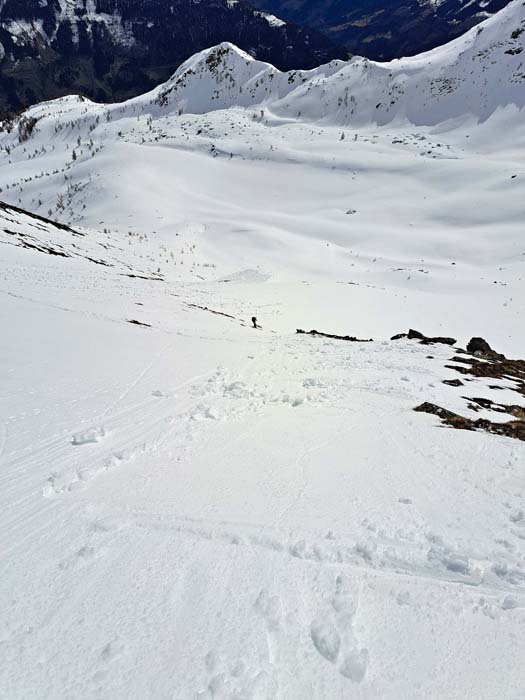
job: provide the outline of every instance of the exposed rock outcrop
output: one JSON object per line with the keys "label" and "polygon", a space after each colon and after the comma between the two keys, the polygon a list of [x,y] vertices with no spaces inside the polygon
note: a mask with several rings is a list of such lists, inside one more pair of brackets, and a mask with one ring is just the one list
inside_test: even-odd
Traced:
{"label": "exposed rock outcrop", "polygon": [[409,329],[408,333],[401,333],[393,336],[390,340],[408,339],[412,339],[419,340],[421,343],[426,345],[431,344],[440,344],[453,345],[457,342],[455,338],[449,337],[427,337],[422,333],[418,331],[413,329]]}
{"label": "exposed rock outcrop", "polygon": [[323,337],[332,339],[348,341],[353,342],[373,342],[373,339],[361,339],[354,336],[345,336],[320,332],[316,330],[305,331],[301,329],[296,329],[297,334],[305,334],[318,337]]}

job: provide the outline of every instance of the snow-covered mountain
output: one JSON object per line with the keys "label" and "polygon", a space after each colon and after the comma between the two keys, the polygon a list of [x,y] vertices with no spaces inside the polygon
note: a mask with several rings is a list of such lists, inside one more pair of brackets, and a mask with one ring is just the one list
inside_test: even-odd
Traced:
{"label": "snow-covered mountain", "polygon": [[[380,64],[358,56],[347,62],[335,61],[308,71],[281,72],[270,64],[257,61],[234,45],[227,43],[205,50],[188,59],[166,82],[145,95],[117,105],[98,105],[71,97],[39,105],[27,111],[22,120],[35,121],[35,132],[60,129],[72,120],[77,120],[81,131],[91,124],[90,119],[109,115],[112,120],[121,121],[131,116],[148,115],[155,119],[186,114],[202,114],[234,107],[250,108],[281,119],[296,119],[348,126],[374,123],[382,125],[403,121],[418,125],[434,125],[453,119],[470,116],[479,121],[484,121],[500,108],[512,106],[519,111],[525,104],[525,8],[520,2],[513,2],[496,16],[447,45],[415,57]],[[12,143],[17,144],[18,134],[15,128],[11,136]]]}
{"label": "snow-covered mountain", "polygon": [[166,79],[180,63],[199,50],[226,40],[233,41],[254,56],[271,61],[282,68],[311,67],[335,57],[345,57],[345,51],[336,48],[323,34],[285,22],[270,14],[256,9],[243,0],[139,0],[41,0],[4,0],[0,5],[0,109],[12,110],[43,100],[74,92],[102,101],[115,101],[139,94]]}
{"label": "snow-covered mountain", "polygon": [[263,9],[273,12],[291,21],[307,24],[318,29],[353,53],[377,60],[389,60],[393,58],[416,54],[439,46],[455,38],[504,7],[510,0],[395,0],[354,0],[350,3],[339,0],[257,0],[256,4]]}
{"label": "snow-covered mountain", "polygon": [[0,696],[15,700],[107,699],[360,700],[521,700],[525,679],[521,658],[525,608],[525,345],[525,202],[524,11],[520,0],[453,43],[418,57],[382,64],[358,59],[285,74],[226,43],[193,56],[164,83],[140,97],[107,106],[74,95],[36,105],[2,124],[0,144],[0,546],[2,614],[0,625]]}
{"label": "snow-covered mountain", "polygon": [[224,45],[201,53],[184,64],[165,85],[158,88],[155,103],[183,112],[201,113],[233,106],[262,107],[281,117],[310,119],[342,124],[386,124],[395,120],[406,119],[413,124],[435,124],[468,114],[483,121],[497,109],[512,104],[519,109],[525,106],[525,9],[514,4],[494,18],[444,47],[419,56],[380,64],[361,58],[355,58],[347,63],[336,61],[311,71],[278,72],[274,67],[255,61],[231,45]]}

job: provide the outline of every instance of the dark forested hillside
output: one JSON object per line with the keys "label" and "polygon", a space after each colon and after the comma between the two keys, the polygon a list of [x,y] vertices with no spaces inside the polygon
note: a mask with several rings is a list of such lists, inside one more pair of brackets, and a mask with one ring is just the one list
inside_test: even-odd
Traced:
{"label": "dark forested hillside", "polygon": [[268,61],[283,69],[313,67],[336,57],[345,57],[345,52],[337,48],[324,35],[269,16],[242,0],[203,0],[197,3],[190,0],[39,0],[6,0],[0,8],[0,109],[13,110],[43,100],[71,93],[79,93],[99,101],[117,101],[139,94],[167,79],[180,63],[196,52],[223,41],[231,41],[257,58]]}
{"label": "dark forested hillside", "polygon": [[256,0],[257,5],[286,19],[309,25],[322,31],[335,42],[345,46],[353,53],[378,60],[385,60],[419,53],[443,44],[465,32],[473,26],[507,5],[510,0],[289,0]]}

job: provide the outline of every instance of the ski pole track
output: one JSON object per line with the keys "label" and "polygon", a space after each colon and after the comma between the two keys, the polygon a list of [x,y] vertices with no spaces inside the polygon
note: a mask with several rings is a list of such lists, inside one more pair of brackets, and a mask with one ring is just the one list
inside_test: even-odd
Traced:
{"label": "ski pole track", "polygon": [[[99,472],[108,466],[106,461],[116,454],[126,449],[130,451],[130,459],[136,450],[148,449],[147,445],[148,439],[168,418],[173,424],[157,441],[160,447],[176,427],[177,420],[184,416],[186,410],[190,404],[189,400],[179,407],[176,415],[169,409],[157,410],[159,403],[158,399],[149,397],[117,412],[107,419],[112,423],[110,432],[118,433],[118,423],[126,425],[135,414],[140,415],[141,433],[139,439],[135,433],[131,449],[129,435],[124,435],[118,441],[113,440],[107,445],[102,443],[102,453],[90,461],[77,460],[77,467],[68,469],[61,484],[59,466],[55,468],[47,487],[46,494],[66,492],[84,480],[83,475],[88,474],[97,463]],[[30,454],[14,458],[8,466],[19,465],[18,469],[13,471],[4,478],[11,486],[4,492],[11,500],[15,492],[24,493],[25,480],[34,481],[34,473],[29,474],[29,467],[35,460],[48,462],[52,461],[59,465],[61,460],[71,462],[71,447],[65,441],[65,434],[69,435],[71,431],[65,431],[42,444]],[[39,520],[48,509],[42,506],[36,510],[31,507],[31,512],[12,521],[4,519],[4,534],[7,539],[12,531],[17,529],[23,521],[26,525],[29,520]],[[25,538],[14,545],[17,549],[34,534],[52,528],[54,520],[48,520],[48,524],[29,531]],[[196,381],[206,378],[212,371],[190,378],[176,387],[175,391]],[[149,407],[156,409],[148,412],[150,420],[144,424],[145,417],[144,410]],[[135,383],[145,376],[148,367],[136,379]],[[22,499],[32,506],[32,496]],[[13,482],[13,475],[19,474],[19,482]],[[104,413],[107,417],[108,408]],[[245,363],[247,367],[252,363]]]}
{"label": "ski pole track", "polygon": [[[108,422],[107,435],[99,444],[92,447],[98,454],[90,459],[81,454],[74,458],[70,457],[68,461],[70,466],[63,472],[55,468],[49,476],[44,487],[44,495],[49,496],[71,491],[86,484],[93,478],[115,467],[133,460],[140,455],[156,449],[159,441],[167,429],[168,424],[179,421],[184,415],[189,402],[181,402],[177,411],[157,409],[151,412],[147,420],[144,414],[140,415],[140,432],[132,429],[119,430],[118,424],[112,424]],[[78,449],[82,450],[84,446],[80,445]]]}
{"label": "ski pole track", "polygon": [[[137,450],[141,443],[147,442],[152,433],[167,420],[175,422],[183,416],[192,399],[177,401],[177,412],[171,410],[172,400],[171,395],[190,385],[212,374],[214,369],[190,378],[170,389],[169,394],[160,398],[150,395],[109,415],[109,411],[116,406],[131,389],[131,384],[121,396],[100,414],[100,419],[91,419],[89,425],[95,425],[103,421],[107,435],[96,447],[100,447],[103,454],[96,458],[102,460],[110,458],[112,454],[124,451],[131,442],[131,452]],[[82,465],[82,460],[71,452],[71,436],[82,432],[78,427],[67,429],[44,441],[28,454],[13,457],[5,464],[7,468],[5,476],[0,479],[0,483],[7,484],[4,494],[12,494],[21,490],[25,491],[27,483],[33,483],[35,476],[33,464],[59,464],[72,460]],[[138,424],[142,426],[138,435],[134,427],[130,427],[127,433],[122,434],[121,427],[134,426]],[[142,372],[132,385],[136,385],[147,373],[153,364]],[[76,467],[88,469],[93,463],[88,462],[85,467]],[[129,439],[129,431],[133,432],[133,440]],[[54,472],[60,472],[60,467],[55,467]],[[118,440],[119,433],[123,435]],[[112,440],[113,435],[118,438]]]}
{"label": "ski pole track", "polygon": [[285,516],[297,505],[304,495],[308,487],[309,483],[306,477],[306,470],[305,463],[306,457],[316,452],[321,450],[329,444],[329,441],[324,441],[319,444],[317,443],[306,449],[299,455],[294,466],[294,470],[299,467],[300,471],[301,486],[291,500],[289,504],[279,514],[276,519],[277,527],[279,529]]}
{"label": "ski pole track", "polygon": [[99,417],[94,420],[99,421],[103,421],[105,416],[111,411],[132,391],[132,389],[140,383],[157,363],[160,358],[164,357],[167,349],[173,347],[173,341],[169,341],[159,350],[149,364],[148,364],[140,371],[136,377],[118,397],[118,398],[105,409]]}
{"label": "ski pole track", "polygon": [[[11,483],[18,488],[22,487],[24,480],[33,480],[35,475],[34,464],[42,465],[41,469],[50,464],[60,464],[71,459],[71,437],[78,432],[73,429],[64,431],[50,440],[45,441],[38,447],[33,449],[31,453],[16,457],[6,466],[19,466],[8,473],[2,480],[6,484]],[[114,417],[115,422],[111,426],[117,426],[121,422],[125,424],[129,421],[125,420],[141,408],[155,405],[155,401],[148,398],[147,402],[142,402],[132,409],[126,409]],[[5,491],[10,492],[9,487]]]}
{"label": "ski pole track", "polygon": [[[146,404],[155,408],[150,414],[150,421],[144,424],[144,413],[141,417],[142,430],[139,438],[135,433],[130,447],[129,433],[122,435],[119,439],[106,446],[102,445],[101,454],[90,460],[86,460],[80,456],[76,459],[77,465],[60,473],[60,457],[70,465],[72,457],[70,441],[66,444],[64,438],[50,451],[48,446],[41,448],[38,453],[41,458],[45,455],[45,464],[52,460],[57,465],[53,473],[44,486],[44,495],[51,495],[66,492],[86,483],[86,476],[92,477],[112,466],[117,466],[121,459],[117,456],[116,463],[111,459],[117,455],[126,455],[130,459],[151,447],[147,440],[156,435],[160,426],[161,430],[167,419],[174,423],[184,415],[190,403],[189,399],[178,407],[178,413],[174,415],[168,408],[158,411],[159,399],[148,400]],[[5,539],[5,553],[18,549],[39,533],[52,530],[56,520],[62,516],[51,519],[48,514],[56,507],[52,501],[34,503],[34,491],[16,501],[16,493],[24,494],[28,492],[22,479],[22,483],[17,482],[4,490],[4,497],[9,508],[18,514],[13,518],[6,517],[5,510],[2,519],[2,539]],[[33,456],[24,456],[19,472],[23,469],[31,472],[27,480],[34,484]],[[116,415],[127,424],[130,413],[144,408],[145,403],[141,402],[131,409],[127,408]],[[12,536],[24,524],[26,532],[23,538],[13,538]],[[40,523],[44,517],[44,523],[27,529],[28,524],[32,522]],[[20,506],[27,503],[20,516]],[[6,484],[12,481],[7,475]]]}
{"label": "ski pole track", "polygon": [[0,464],[1,466],[7,442],[8,434],[7,424],[2,422],[0,430]]}
{"label": "ski pole track", "polygon": [[[177,413],[173,415],[171,411],[163,411],[154,424],[147,429],[142,430],[140,441],[129,449],[131,459],[140,447],[142,444],[142,452],[146,452],[152,449],[159,450],[164,446],[175,430],[187,427],[188,410],[190,419],[195,415],[191,409],[192,399],[188,396]],[[198,382],[221,371],[216,369],[204,373],[193,377],[176,387],[173,391],[178,391],[185,386],[198,387]],[[148,435],[157,427],[164,424],[166,421],[172,425],[160,432],[155,440],[150,440],[148,445]],[[123,441],[120,446],[113,445],[110,456],[117,453],[128,444],[127,441]],[[242,376],[246,369],[252,364],[248,361],[237,375]],[[77,482],[74,481],[66,487],[68,491]],[[199,411],[199,404],[195,407]],[[150,367],[145,370],[149,371]]]}
{"label": "ski pole track", "polygon": [[[65,428],[60,432],[49,438],[44,440],[36,447],[31,447],[29,453],[12,457],[8,463],[7,461],[5,466],[12,467],[22,462],[21,468],[11,470],[0,482],[4,481],[12,481],[20,471],[26,472],[26,462],[42,461],[43,456],[51,459],[61,454],[65,445],[71,445],[71,436],[82,431],[82,425],[77,424],[73,426]],[[151,405],[156,405],[156,400],[150,396],[124,408],[113,415],[110,420],[117,422],[125,422],[125,419],[132,418],[134,413]],[[90,420],[88,425],[90,426],[100,421]],[[24,448],[24,452],[27,452],[27,448]],[[87,428],[86,423],[83,428]]]}
{"label": "ski pole track", "polygon": [[[55,524],[60,521],[67,522],[67,517],[74,512],[77,508],[76,504],[71,504],[67,509],[60,508],[58,503],[54,502],[40,502],[38,507],[33,504],[32,508],[21,517],[5,520],[1,519],[2,531],[0,542],[2,545],[2,556],[7,558],[11,554],[18,550],[24,550],[26,543],[32,544],[35,536],[52,531],[54,538],[56,530]],[[22,528],[35,521],[39,519],[42,523],[32,527],[21,536],[18,534]],[[56,517],[49,517],[54,512]]]}

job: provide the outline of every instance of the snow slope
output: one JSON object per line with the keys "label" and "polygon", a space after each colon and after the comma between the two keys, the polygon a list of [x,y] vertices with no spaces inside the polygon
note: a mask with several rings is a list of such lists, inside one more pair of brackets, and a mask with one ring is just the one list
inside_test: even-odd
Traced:
{"label": "snow slope", "polygon": [[[504,52],[522,45],[523,4],[517,2],[459,41],[420,58],[370,66],[364,81],[362,59],[286,76],[226,45],[198,55],[152,94],[109,107],[70,97],[36,106],[1,134],[0,281],[0,555],[1,559],[0,696],[8,698],[151,698],[431,700],[522,700],[525,675],[521,661],[525,620],[525,443],[507,437],[444,428],[436,417],[412,411],[427,401],[472,418],[508,421],[511,414],[474,410],[472,396],[525,407],[514,380],[459,375],[453,348],[388,338],[413,326],[431,335],[454,335],[460,347],[477,334],[510,357],[524,357],[525,196],[523,85],[515,81],[521,55]],[[452,91],[429,97],[432,80],[466,74],[469,65],[475,73]],[[375,339],[357,343],[295,334],[297,327]],[[390,112],[374,106],[402,78],[406,89]],[[336,98],[355,81],[355,113]],[[263,328],[249,327],[254,314]],[[460,387],[442,383],[461,377]]]}

